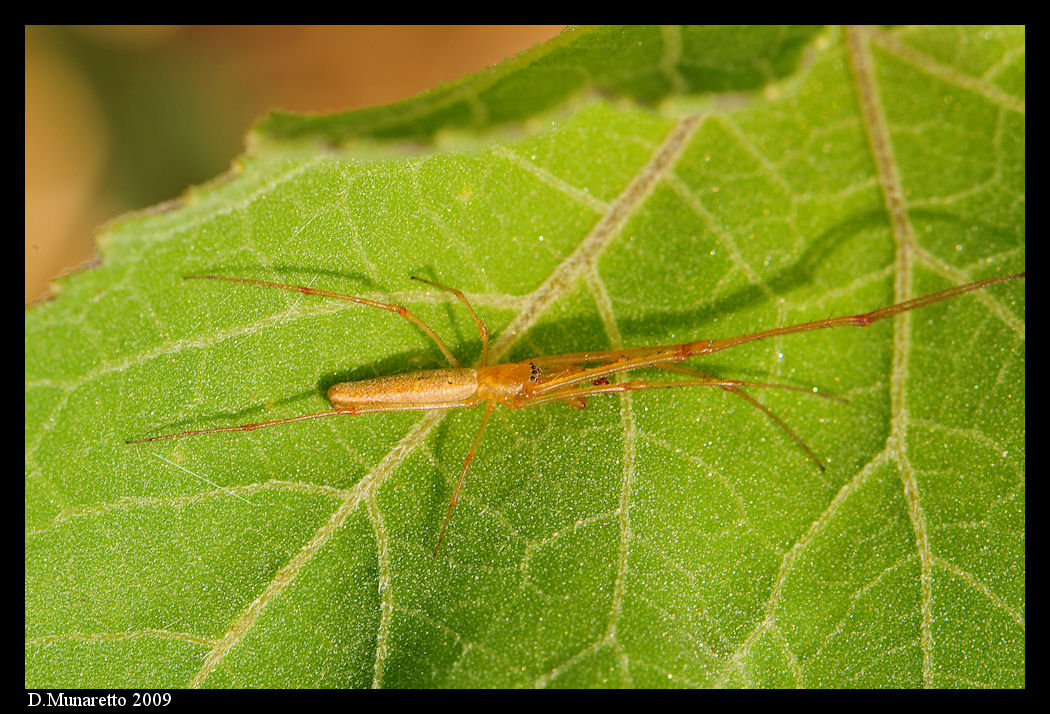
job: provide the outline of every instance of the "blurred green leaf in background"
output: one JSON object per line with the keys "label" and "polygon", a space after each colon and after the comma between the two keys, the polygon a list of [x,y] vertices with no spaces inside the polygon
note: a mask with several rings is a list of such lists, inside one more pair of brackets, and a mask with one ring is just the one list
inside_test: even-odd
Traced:
{"label": "blurred green leaf in background", "polygon": [[128,445],[128,439],[286,417],[328,408],[323,393],[336,381],[442,366],[442,356],[420,331],[387,312],[265,288],[181,279],[188,274],[220,274],[299,284],[404,304],[432,325],[466,364],[481,355],[475,324],[451,295],[407,280],[413,273],[461,288],[489,326],[500,359],[721,337],[878,307],[967,281],[1025,271],[1025,29],[1017,28],[606,27],[573,29],[500,65],[393,105],[329,115],[272,114],[256,125],[233,171],[158,208],[115,220],[98,237],[101,265],[56,283],[56,299],[28,308],[25,320],[26,687],[1025,687],[1025,284],[1015,281],[873,325],[763,341],[696,362],[706,374],[814,388],[849,399],[844,405],[793,392],[754,391],[827,462],[823,472],[761,412],[722,390],[682,389],[590,398],[582,411],[558,404],[493,416],[437,559],[430,554],[480,412],[398,413],[308,421],[255,431]]}

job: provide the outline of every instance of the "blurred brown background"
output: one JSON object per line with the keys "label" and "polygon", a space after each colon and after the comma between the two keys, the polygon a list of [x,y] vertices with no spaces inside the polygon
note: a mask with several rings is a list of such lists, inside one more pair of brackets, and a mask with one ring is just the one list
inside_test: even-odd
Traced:
{"label": "blurred brown background", "polygon": [[209,180],[225,171],[243,148],[243,138],[253,122],[271,108],[323,112],[390,103],[486,67],[556,35],[564,26],[166,27],[25,27],[25,302],[45,296],[50,279],[93,258],[93,233],[102,223],[125,212],[177,197],[188,186]]}

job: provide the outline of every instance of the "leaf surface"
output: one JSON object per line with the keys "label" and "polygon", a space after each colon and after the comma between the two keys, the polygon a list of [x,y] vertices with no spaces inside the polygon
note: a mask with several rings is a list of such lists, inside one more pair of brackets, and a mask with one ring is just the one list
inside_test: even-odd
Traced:
{"label": "leaf surface", "polygon": [[275,419],[328,409],[323,393],[335,382],[444,366],[440,352],[421,331],[391,313],[291,292],[181,277],[214,273],[290,283],[403,304],[433,326],[466,365],[480,358],[478,329],[453,296],[407,279],[416,274],[463,289],[489,328],[499,360],[727,336],[875,308],[971,280],[1025,271],[1024,29],[583,28],[560,36],[502,65],[390,107],[311,118],[273,115],[255,128],[250,151],[229,175],[162,208],[115,221],[99,236],[102,266],[59,282],[56,299],[26,312],[26,687],[381,687],[1025,686],[1025,285],[1018,280],[861,329],[829,330],[752,343],[693,364],[707,374],[810,388],[848,399],[847,405],[785,390],[750,390],[803,438],[828,466],[819,470],[785,432],[742,398],[716,389],[651,390],[590,398],[582,411],[562,404],[494,413],[437,559],[430,554],[481,411],[409,412],[313,420],[264,429],[130,445],[127,439]]}

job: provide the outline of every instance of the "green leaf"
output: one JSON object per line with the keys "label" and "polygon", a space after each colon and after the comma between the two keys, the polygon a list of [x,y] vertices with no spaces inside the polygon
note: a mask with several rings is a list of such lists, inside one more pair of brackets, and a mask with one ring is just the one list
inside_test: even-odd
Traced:
{"label": "green leaf", "polygon": [[251,151],[229,176],[162,207],[109,224],[99,238],[101,266],[59,282],[55,299],[26,313],[26,687],[703,687],[1025,687],[1025,284],[1017,280],[859,329],[826,330],[757,342],[694,362],[705,374],[810,388],[849,399],[845,404],[786,390],[750,389],[825,461],[820,471],[786,432],[743,399],[718,389],[650,390],[493,414],[437,558],[431,552],[481,410],[391,413],[311,420],[262,429],[128,445],[126,439],[283,418],[327,409],[325,389],[338,381],[444,366],[440,351],[421,331],[387,311],[257,286],[181,279],[211,273],[277,281],[402,303],[433,326],[465,364],[481,356],[477,327],[453,296],[407,278],[416,274],[463,289],[490,329],[498,359],[723,337],[877,307],[980,278],[1025,271],[1025,31],[1011,28],[938,28],[846,31],[778,28],[597,28],[574,30],[486,72],[390,107],[321,117],[272,116],[255,128]]}

